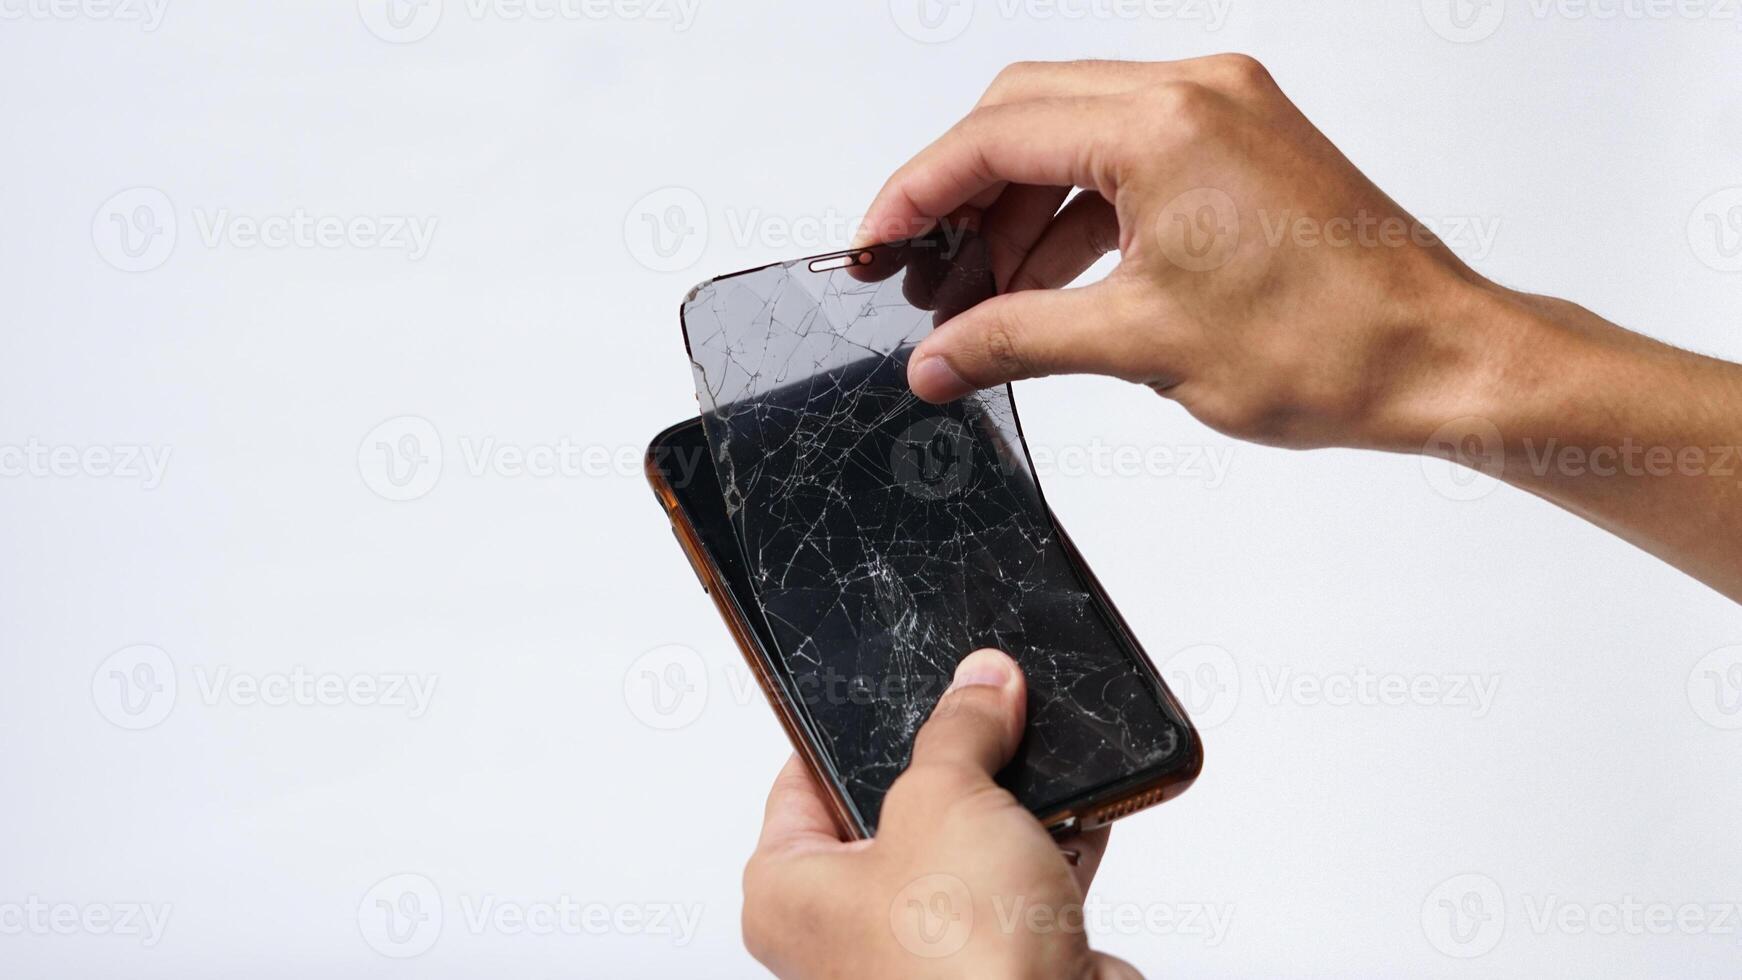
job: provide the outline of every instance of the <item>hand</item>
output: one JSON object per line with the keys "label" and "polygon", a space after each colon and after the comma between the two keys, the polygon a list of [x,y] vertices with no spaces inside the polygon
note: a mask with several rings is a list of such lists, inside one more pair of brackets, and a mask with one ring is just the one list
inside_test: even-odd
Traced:
{"label": "hand", "polygon": [[[908,381],[917,395],[935,403],[1008,381],[1056,373],[1097,372],[1148,385],[1218,431],[1247,440],[1296,448],[1339,446],[1436,455],[1477,468],[1607,527],[1742,602],[1742,369],[1634,334],[1568,302],[1506,290],[1480,277],[1360,173],[1295,107],[1256,61],[1236,54],[1171,63],[1018,64],[1002,71],[971,114],[893,174],[866,213],[859,246],[898,230],[918,234],[945,218],[977,223],[990,245],[1001,295],[955,316],[920,344],[908,363]],[[1045,288],[1068,283],[1113,248],[1120,264],[1104,281],[1078,289]]]}
{"label": "hand", "polygon": [[[971,114],[890,177],[866,214],[866,229],[925,228],[945,217],[977,220],[991,245],[1002,296],[961,315],[920,345],[909,365],[910,384],[926,400],[947,401],[976,388],[1051,373],[1100,372],[1151,386],[1221,432],[1288,446],[1350,445],[1417,450],[1444,420],[1469,413],[1483,382],[1481,362],[1503,338],[1469,327],[1456,311],[1475,304],[1479,278],[1336,151],[1250,57],[1226,55],[1177,63],[1017,64],[1001,73]],[[1035,289],[1070,281],[1115,247],[1121,264],[1106,280],[1078,290]],[[1085,190],[1054,216],[1073,185]]]}
{"label": "hand", "polygon": [[[780,977],[974,977],[1127,978],[1139,976],[1126,963],[1089,950],[1083,927],[1083,898],[1106,846],[1106,829],[1057,842],[993,777],[1017,748],[1024,724],[1025,684],[1017,664],[998,650],[980,650],[963,660],[947,693],[917,735],[910,765],[892,786],[883,806],[875,839],[843,843],[812,775],[796,757],[787,763],[771,790],[761,839],[745,870],[743,924],[745,943],[753,955]],[[1060,847],[1079,855],[1074,867]]]}

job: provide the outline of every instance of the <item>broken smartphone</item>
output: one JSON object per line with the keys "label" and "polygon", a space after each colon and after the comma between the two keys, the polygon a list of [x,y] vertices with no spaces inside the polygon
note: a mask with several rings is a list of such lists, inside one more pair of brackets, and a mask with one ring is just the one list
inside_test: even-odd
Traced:
{"label": "broken smartphone", "polygon": [[874,834],[884,795],[907,764],[914,735],[947,688],[957,662],[974,649],[997,646],[1021,664],[1029,687],[1024,741],[998,780],[1056,834],[1095,827],[1182,793],[1202,768],[1198,733],[1043,501],[1007,385],[939,406],[920,401],[906,388],[905,367],[914,345],[930,331],[995,292],[984,242],[964,229],[946,227],[923,238],[780,263],[709,280],[687,296],[681,315],[703,415],[662,432],[648,449],[646,471],[678,538],[800,754],[827,791],[843,833],[856,839]]}

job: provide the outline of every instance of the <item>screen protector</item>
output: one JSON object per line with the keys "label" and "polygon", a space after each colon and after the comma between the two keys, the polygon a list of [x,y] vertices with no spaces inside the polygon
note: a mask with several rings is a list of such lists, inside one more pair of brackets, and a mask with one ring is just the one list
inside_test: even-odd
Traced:
{"label": "screen protector", "polygon": [[766,621],[780,678],[821,739],[855,808],[873,830],[884,793],[907,764],[914,734],[945,690],[958,660],[982,646],[1003,648],[1021,664],[1029,685],[1027,733],[1017,756],[998,779],[1037,814],[1110,783],[1162,767],[1180,753],[1184,724],[1138,660],[1134,645],[1091,591],[1056,529],[1035,479],[1007,385],[969,395],[945,406],[928,405],[909,392],[904,373],[912,348],[932,330],[995,292],[985,244],[966,229],[947,227],[922,239],[764,267],[706,282],[687,297],[682,314],[709,447],[758,610]]}

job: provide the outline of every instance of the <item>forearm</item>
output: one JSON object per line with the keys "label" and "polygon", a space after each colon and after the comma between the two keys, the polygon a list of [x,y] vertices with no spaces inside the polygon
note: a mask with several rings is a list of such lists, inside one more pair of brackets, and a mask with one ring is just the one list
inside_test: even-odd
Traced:
{"label": "forearm", "polygon": [[1742,366],[1685,352],[1623,329],[1571,303],[1484,286],[1476,306],[1489,316],[1492,359],[1473,388],[1474,415],[1493,423],[1485,435],[1472,433],[1455,452],[1444,439],[1430,441],[1429,451],[1461,459],[1610,530],[1736,600],[1742,602]]}

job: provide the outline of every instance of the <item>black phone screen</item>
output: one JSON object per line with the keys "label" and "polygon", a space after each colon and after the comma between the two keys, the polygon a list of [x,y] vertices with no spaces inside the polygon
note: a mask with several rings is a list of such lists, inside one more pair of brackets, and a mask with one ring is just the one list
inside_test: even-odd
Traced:
{"label": "black phone screen", "polygon": [[[956,660],[982,645],[1004,648],[1021,663],[1029,684],[1029,716],[1023,744],[998,780],[1039,816],[1112,787],[1186,765],[1191,755],[1193,732],[1157,689],[1158,682],[1086,583],[1074,557],[1057,537],[1037,551],[1032,540],[1009,543],[1008,587],[979,597],[981,613],[946,628],[935,627],[921,651],[854,635],[826,617],[806,619],[810,641],[783,656],[781,642],[760,607],[700,420],[670,430],[654,448],[655,460],[739,610],[744,614],[789,701],[796,705],[866,830],[874,833],[883,796],[907,763],[913,735],[947,687]],[[971,453],[976,438],[967,427],[947,426],[946,446],[931,440],[937,427],[921,426],[923,437],[860,447],[900,468],[904,456],[936,480],[951,480],[952,454]],[[889,592],[925,586],[927,568],[956,560],[917,541],[911,555],[894,560],[890,573],[908,576],[908,582],[883,586]],[[996,521],[972,548],[983,557],[1000,550]],[[823,562],[840,561],[849,574],[864,561],[851,544]],[[1002,533],[1022,534],[1014,521]]]}

